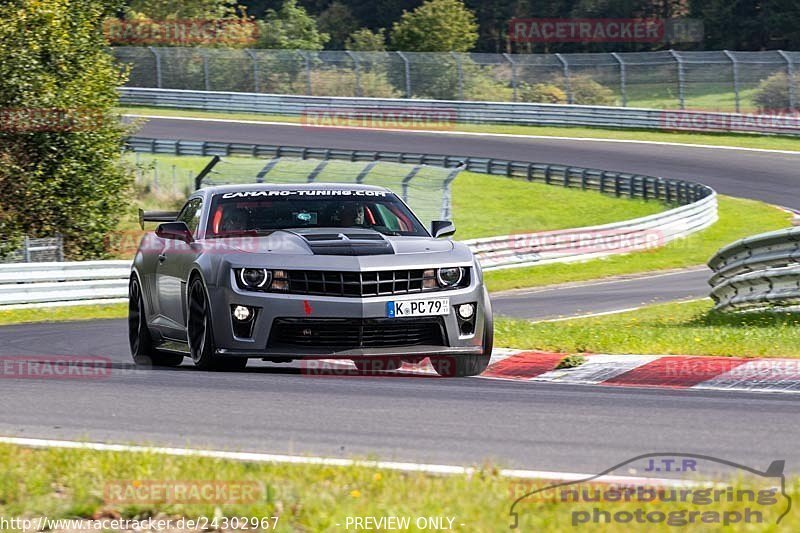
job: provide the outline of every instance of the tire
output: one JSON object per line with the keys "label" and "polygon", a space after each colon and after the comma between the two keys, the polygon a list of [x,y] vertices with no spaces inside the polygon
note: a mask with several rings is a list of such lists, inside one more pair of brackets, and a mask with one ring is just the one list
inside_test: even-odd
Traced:
{"label": "tire", "polygon": [[178,367],[184,359],[183,355],[159,352],[154,348],[152,338],[147,323],[142,292],[138,279],[134,274],[131,278],[129,286],[129,299],[128,322],[130,352],[136,365],[152,367]]}
{"label": "tire", "polygon": [[191,357],[196,367],[202,370],[221,370],[232,371],[245,369],[247,363],[247,358],[222,358],[216,355],[216,347],[213,336],[213,329],[211,323],[210,306],[203,283],[199,277],[195,277],[191,281],[188,292],[188,313],[187,334]]}
{"label": "tire", "polygon": [[394,371],[400,368],[403,362],[400,358],[392,357],[384,357],[380,358],[369,358],[352,360],[359,372],[369,372]]}
{"label": "tire", "polygon": [[479,375],[488,367],[491,355],[480,354],[480,355],[433,356],[430,358],[432,366],[441,377],[465,377]]}
{"label": "tire", "polygon": [[483,339],[483,353],[479,355],[447,356],[431,357],[431,364],[439,375],[443,377],[465,377],[479,375],[488,367],[491,358],[493,347],[493,321],[490,314],[485,321]]}

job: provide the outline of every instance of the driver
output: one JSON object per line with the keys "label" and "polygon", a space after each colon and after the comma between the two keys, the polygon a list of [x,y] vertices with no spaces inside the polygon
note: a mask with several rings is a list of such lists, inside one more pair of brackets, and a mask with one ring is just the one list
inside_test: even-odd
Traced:
{"label": "driver", "polygon": [[363,207],[362,207],[354,202],[347,202],[342,205],[337,214],[337,216],[339,223],[339,227],[350,227],[363,226],[364,220]]}

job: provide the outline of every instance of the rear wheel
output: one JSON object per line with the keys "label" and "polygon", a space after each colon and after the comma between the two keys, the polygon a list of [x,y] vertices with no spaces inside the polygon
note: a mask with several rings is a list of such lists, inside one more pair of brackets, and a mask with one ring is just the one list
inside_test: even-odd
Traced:
{"label": "rear wheel", "polygon": [[240,370],[245,368],[247,364],[247,358],[222,358],[216,355],[216,350],[211,323],[210,307],[203,282],[199,277],[195,277],[190,284],[188,294],[189,311],[188,316],[187,331],[190,351],[192,359],[196,367],[203,370]]}
{"label": "rear wheel", "polygon": [[183,362],[183,355],[158,352],[154,347],[147,323],[141,286],[137,278],[132,276],[129,286],[129,309],[128,316],[129,342],[132,357],[136,365],[148,366],[177,367]]}

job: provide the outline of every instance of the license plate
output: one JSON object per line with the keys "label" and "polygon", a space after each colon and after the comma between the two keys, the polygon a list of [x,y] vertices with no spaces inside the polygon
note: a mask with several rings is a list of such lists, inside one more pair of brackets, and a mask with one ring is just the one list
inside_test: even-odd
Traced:
{"label": "license plate", "polygon": [[393,301],[387,302],[387,317],[391,318],[421,316],[444,315],[449,314],[450,307],[448,298],[438,298],[434,299],[409,300],[403,301]]}

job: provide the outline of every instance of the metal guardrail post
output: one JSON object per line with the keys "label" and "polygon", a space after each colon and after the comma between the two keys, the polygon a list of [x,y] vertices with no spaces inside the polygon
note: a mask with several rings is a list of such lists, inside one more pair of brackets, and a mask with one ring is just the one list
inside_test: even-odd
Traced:
{"label": "metal guardrail post", "polygon": [[793,113],[796,109],[796,95],[794,67],[790,57],[782,50],[778,50],[778,52],[787,63],[787,78],[788,88],[789,110]]}
{"label": "metal guardrail post", "polygon": [[260,74],[258,66],[258,60],[253,50],[249,49],[243,50],[248,54],[252,61],[253,65],[253,82],[254,92],[260,92]]}
{"label": "metal guardrail post", "polygon": [[562,69],[565,82],[565,87],[568,99],[568,104],[574,104],[574,99],[573,94],[571,86],[569,65],[562,55],[562,54],[556,52],[555,56],[559,61],[562,65]]}
{"label": "metal guardrail post", "polygon": [[685,73],[684,64],[682,60],[678,54],[673,50],[669,50],[669,52],[676,62],[678,67],[678,84],[679,106],[681,110],[685,110]]}
{"label": "metal guardrail post", "polygon": [[408,191],[411,180],[418,174],[422,167],[421,165],[415,165],[411,170],[403,179],[401,183],[402,189],[402,198],[404,202],[408,203]]}
{"label": "metal guardrail post", "polygon": [[354,64],[355,76],[356,85],[355,90],[355,97],[361,97],[362,95],[360,68],[360,63],[357,58],[352,52],[348,50],[346,54],[350,57]]}
{"label": "metal guardrail post", "polygon": [[30,239],[27,235],[24,238],[24,244],[23,242],[24,250],[24,262],[28,263],[31,262]]}
{"label": "metal guardrail post", "polygon": [[157,88],[162,88],[162,78],[161,57],[155,47],[149,45],[148,50],[154,55],[155,61],[155,70],[156,84]]}
{"label": "metal guardrail post", "polygon": [[722,51],[731,62],[732,66],[732,73],[733,85],[735,101],[735,110],[738,114],[740,111],[740,103],[739,80],[739,66],[738,62],[734,56],[727,49]]}
{"label": "metal guardrail post", "polygon": [[397,51],[396,54],[403,60],[404,64],[405,84],[405,88],[406,98],[412,98],[412,91],[410,73],[410,64],[408,59],[406,55],[401,51]]}
{"label": "metal guardrail post", "polygon": [[622,107],[627,107],[627,97],[626,84],[627,80],[626,73],[626,66],[620,55],[615,52],[610,54],[617,61],[619,66],[620,82],[620,87],[621,101]]}
{"label": "metal guardrail post", "polygon": [[518,100],[517,87],[517,66],[511,55],[507,53],[502,53],[503,57],[510,63],[511,67],[511,83],[513,91],[513,102],[516,102]]}
{"label": "metal guardrail post", "polygon": [[451,57],[453,57],[456,63],[457,76],[458,86],[458,99],[463,101],[463,72],[461,60],[459,56],[454,52],[450,52]]}

